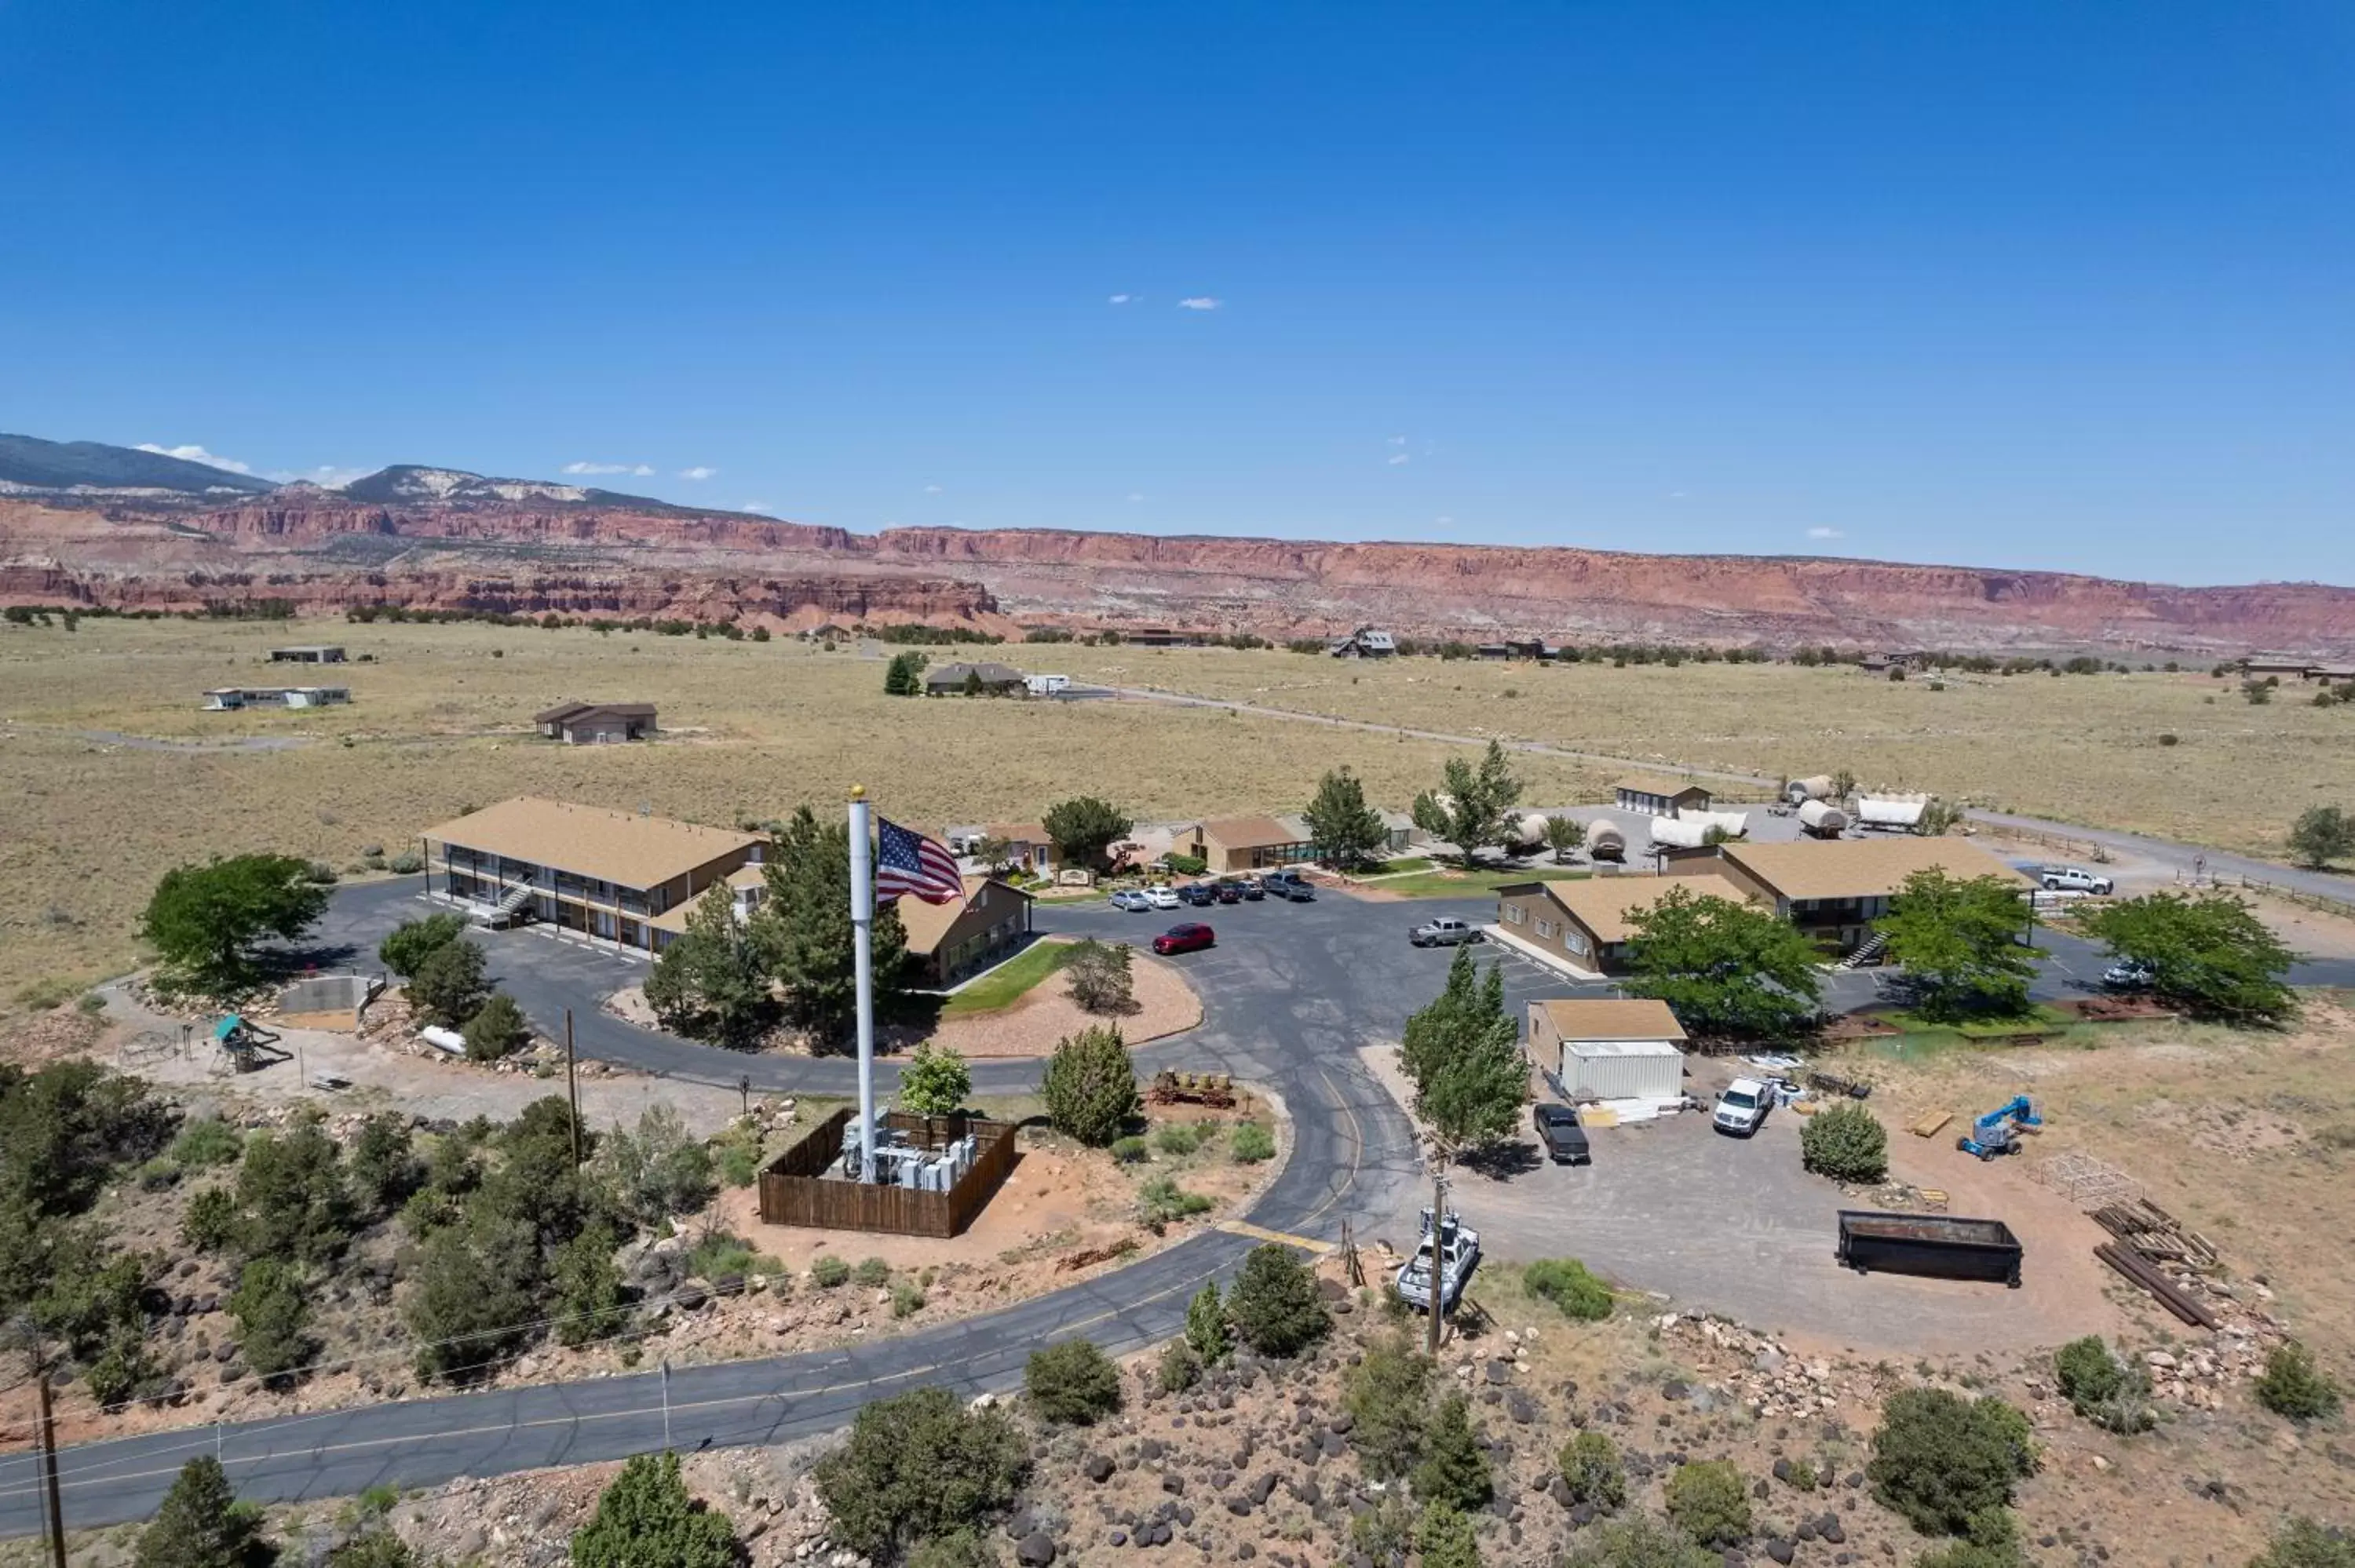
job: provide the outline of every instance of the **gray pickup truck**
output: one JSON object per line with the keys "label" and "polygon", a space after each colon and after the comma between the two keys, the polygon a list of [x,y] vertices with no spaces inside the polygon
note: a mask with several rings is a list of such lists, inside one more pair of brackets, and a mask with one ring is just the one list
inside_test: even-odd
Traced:
{"label": "gray pickup truck", "polygon": [[1480,928],[1456,917],[1440,916],[1413,927],[1410,934],[1412,944],[1420,947],[1453,946],[1481,940]]}

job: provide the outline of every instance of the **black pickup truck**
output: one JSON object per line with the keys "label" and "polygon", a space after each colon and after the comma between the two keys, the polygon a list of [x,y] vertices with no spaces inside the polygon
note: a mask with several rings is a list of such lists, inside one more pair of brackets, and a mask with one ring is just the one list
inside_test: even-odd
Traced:
{"label": "black pickup truck", "polygon": [[1574,1108],[1567,1106],[1542,1104],[1535,1108],[1534,1124],[1540,1139],[1550,1158],[1558,1164],[1591,1163],[1591,1151],[1587,1133],[1578,1121]]}

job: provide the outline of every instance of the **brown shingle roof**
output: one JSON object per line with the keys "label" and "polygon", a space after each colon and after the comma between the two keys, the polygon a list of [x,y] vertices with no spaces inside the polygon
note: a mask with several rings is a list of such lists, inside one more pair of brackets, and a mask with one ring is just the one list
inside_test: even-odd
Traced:
{"label": "brown shingle roof", "polygon": [[534,723],[542,725],[577,720],[591,715],[609,715],[621,717],[653,717],[656,711],[655,705],[646,703],[613,703],[570,702],[559,705],[534,716]]}
{"label": "brown shingle roof", "polygon": [[1683,876],[1639,875],[1599,876],[1581,880],[1559,879],[1497,888],[1498,896],[1540,893],[1583,925],[1600,943],[1616,943],[1629,940],[1635,933],[1627,916],[1648,907],[1671,888],[1684,883],[1696,896],[1711,895],[1737,903],[1748,902],[1747,894],[1728,879],[1711,873]]}
{"label": "brown shingle roof", "polygon": [[1305,842],[1301,835],[1273,817],[1259,815],[1207,820],[1200,824],[1203,835],[1227,850],[1235,850],[1273,847]]}
{"label": "brown shingle roof", "polygon": [[1539,1002],[1555,1031],[1565,1040],[1686,1040],[1688,1036],[1667,1002],[1655,1000],[1549,999]]}
{"label": "brown shingle roof", "polygon": [[1720,846],[1722,856],[1792,900],[1813,900],[1892,895],[1910,875],[1924,869],[1943,869],[1952,877],[1969,879],[1991,875],[2027,887],[2032,880],[1979,846],[1957,838],[1903,835],[1856,840],[1806,841],[1780,843],[1731,843]]}
{"label": "brown shingle roof", "polygon": [[685,823],[668,819],[521,796],[427,830],[421,836],[436,842],[459,845],[634,888],[651,888],[696,868],[762,842],[761,835]]}
{"label": "brown shingle roof", "polygon": [[1689,791],[1713,794],[1708,787],[1694,779],[1657,775],[1631,775],[1618,780],[1614,785],[1614,790],[1660,796],[1672,799]]}
{"label": "brown shingle roof", "polygon": [[993,904],[1001,895],[1027,900],[1031,895],[999,879],[976,876],[964,877],[964,897],[935,906],[912,897],[902,897],[895,903],[906,938],[906,950],[918,955],[931,955],[955,921],[966,911],[975,894],[985,886],[990,888]]}

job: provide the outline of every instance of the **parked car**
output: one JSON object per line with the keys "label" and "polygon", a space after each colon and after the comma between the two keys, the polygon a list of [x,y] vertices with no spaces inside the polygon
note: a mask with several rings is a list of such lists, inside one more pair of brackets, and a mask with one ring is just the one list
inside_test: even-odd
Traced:
{"label": "parked car", "polygon": [[1146,895],[1152,908],[1158,910],[1175,909],[1181,906],[1181,901],[1177,890],[1167,885],[1157,885],[1146,890]]}
{"label": "parked car", "polygon": [[1580,1124],[1574,1108],[1567,1106],[1540,1104],[1534,1110],[1534,1122],[1539,1139],[1554,1163],[1591,1163],[1591,1151],[1587,1133]]}
{"label": "parked car", "polygon": [[1221,882],[1216,885],[1216,901],[1222,905],[1232,905],[1240,902],[1247,895],[1240,885],[1232,882]]}
{"label": "parked car", "polygon": [[2041,873],[2041,886],[2048,891],[2073,891],[2108,896],[2114,890],[2113,879],[2075,866],[2045,866]]}
{"label": "parked car", "polygon": [[2126,991],[2149,990],[2156,983],[2156,968],[2147,962],[2130,959],[2121,959],[2109,965],[2103,973],[2102,983],[2108,988]]}
{"label": "parked car", "polygon": [[1180,897],[1186,905],[1198,907],[1210,906],[1219,901],[1215,887],[1212,884],[1198,882],[1188,885],[1178,890]]}
{"label": "parked car", "polygon": [[1281,895],[1284,889],[1291,885],[1305,881],[1297,872],[1287,868],[1267,873],[1260,879],[1266,891]]}
{"label": "parked car", "polygon": [[1241,897],[1245,901],[1262,901],[1265,895],[1264,884],[1256,876],[1243,876],[1232,884],[1240,892]]}
{"label": "parked car", "polygon": [[1215,935],[1212,927],[1206,924],[1188,922],[1178,925],[1153,939],[1150,947],[1156,954],[1165,956],[1209,948],[1215,945]]}
{"label": "parked car", "polygon": [[1411,932],[1411,942],[1417,947],[1454,946],[1482,940],[1482,934],[1479,928],[1459,918],[1441,916],[1414,927]]}
{"label": "parked car", "polygon": [[1763,1126],[1774,1102],[1774,1092],[1763,1081],[1748,1077],[1738,1077],[1719,1096],[1711,1122],[1717,1130],[1746,1137],[1753,1135]]}
{"label": "parked car", "polygon": [[1115,892],[1111,896],[1110,903],[1114,908],[1130,912],[1145,912],[1152,909],[1153,905],[1146,894],[1140,890],[1128,889]]}
{"label": "parked car", "polygon": [[1269,891],[1276,895],[1293,902],[1305,902],[1315,900],[1315,891],[1312,885],[1304,880],[1291,880],[1270,885]]}

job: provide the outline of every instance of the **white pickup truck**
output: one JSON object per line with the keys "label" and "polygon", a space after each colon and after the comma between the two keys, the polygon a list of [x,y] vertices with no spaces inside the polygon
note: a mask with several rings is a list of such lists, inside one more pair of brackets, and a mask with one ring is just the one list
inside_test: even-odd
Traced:
{"label": "white pickup truck", "polygon": [[1416,946],[1452,946],[1481,940],[1480,929],[1459,918],[1440,916],[1411,930],[1411,942]]}
{"label": "white pickup truck", "polygon": [[2076,866],[2049,866],[2042,867],[2040,875],[2041,885],[2047,891],[2080,892],[2106,896],[2114,891],[2114,880]]}
{"label": "white pickup truck", "polygon": [[1749,1137],[1762,1128],[1775,1099],[1774,1089],[1761,1080],[1739,1076],[1721,1093],[1714,1108],[1712,1126],[1719,1131]]}

